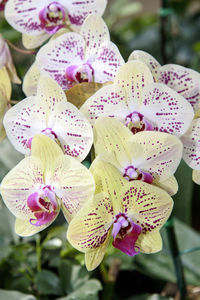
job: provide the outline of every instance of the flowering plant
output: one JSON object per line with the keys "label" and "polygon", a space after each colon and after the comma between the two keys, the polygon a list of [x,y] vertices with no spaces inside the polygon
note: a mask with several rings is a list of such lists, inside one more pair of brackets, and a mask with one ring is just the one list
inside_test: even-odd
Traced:
{"label": "flowering plant", "polygon": [[[14,235],[16,242],[11,261],[17,257],[17,247],[25,243],[31,247],[33,262],[26,260],[25,271],[29,288],[38,299],[45,300],[47,295],[68,296],[60,299],[95,299],[101,287],[100,279],[104,286],[102,300],[120,298],[107,295],[107,286],[116,281],[122,269],[151,275],[155,273],[153,262],[168,255],[167,268],[173,261],[179,292],[183,300],[187,291],[181,254],[194,251],[180,243],[188,242],[190,236],[182,229],[176,234],[178,226],[174,221],[179,203],[182,213],[192,180],[200,185],[200,77],[199,72],[176,63],[168,63],[164,21],[167,15],[161,17],[161,29],[163,66],[149,52],[128,47],[124,56],[123,46],[116,32],[119,23],[126,22],[136,3],[129,3],[128,8],[119,10],[116,4],[109,4],[110,18],[103,17],[107,0],[74,1],[70,0],[46,1],[20,0],[0,1],[1,15],[13,29],[18,31],[26,50],[15,44],[5,32],[0,32],[0,147],[8,144],[11,150],[1,156],[7,162],[10,153],[18,153],[18,159],[12,162],[1,177],[0,191],[2,198],[2,212],[14,214]],[[89,279],[89,283],[97,285],[94,294],[82,294],[82,271],[85,275],[84,284],[91,275],[99,279]],[[23,54],[33,57],[26,67],[18,63],[18,59],[24,60]],[[79,281],[71,287],[66,284],[77,276]],[[55,250],[51,255],[44,256],[46,251]],[[175,280],[174,271],[167,281]],[[38,267],[31,267],[35,258]],[[44,288],[47,277],[51,283]],[[193,244],[194,250],[199,250],[199,245]],[[19,56],[11,57],[15,50]],[[115,21],[115,9],[119,14]],[[177,200],[181,192],[183,200]],[[88,276],[87,270],[95,272]],[[0,251],[0,274],[1,270],[1,255]],[[131,37],[128,30],[126,37]],[[197,266],[193,263],[192,271]],[[60,277],[55,272],[56,267]]]}

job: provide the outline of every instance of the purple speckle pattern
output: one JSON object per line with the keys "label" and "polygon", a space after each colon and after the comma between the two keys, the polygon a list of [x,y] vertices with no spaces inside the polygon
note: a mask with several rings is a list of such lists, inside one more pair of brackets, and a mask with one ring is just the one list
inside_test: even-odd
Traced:
{"label": "purple speckle pattern", "polygon": [[99,197],[94,206],[90,203],[90,210],[87,206],[87,212],[84,213],[79,220],[79,225],[81,234],[74,237],[77,241],[78,248],[85,250],[95,249],[102,245],[106,240],[110,228],[115,217],[113,211],[112,203],[110,199],[106,197]]}
{"label": "purple speckle pattern", "polygon": [[173,134],[179,137],[185,133],[189,126],[194,114],[192,107],[183,97],[179,95],[171,89],[162,84],[156,83],[144,87],[146,88],[143,91],[143,104],[140,109],[140,111],[154,126],[154,130],[168,133]]}
{"label": "purple speckle pattern", "polygon": [[48,43],[48,44],[41,48],[37,55],[36,60],[41,73],[46,74],[56,80],[59,85],[64,89],[68,89],[72,87],[72,83],[68,78],[67,80],[66,71],[69,66],[75,65],[79,65],[79,66],[84,64],[84,51],[85,43],[83,39],[79,34],[73,33],[67,33]]}
{"label": "purple speckle pattern", "polygon": [[123,79],[122,75],[124,74],[126,66],[121,66],[124,70],[120,69],[115,81],[113,85],[110,85],[99,90],[96,94],[89,98],[81,108],[81,111],[89,118],[92,125],[98,117],[102,116],[117,117],[122,123],[127,123],[127,117],[131,115],[133,112],[139,116],[142,115],[144,120],[146,120],[148,129],[158,131],[165,132],[176,135],[178,137],[184,134],[188,128],[192,120],[194,115],[192,107],[183,97],[163,84],[157,83],[145,84],[146,80],[145,75],[141,71],[139,80],[135,74],[128,76],[129,80]]}
{"label": "purple speckle pattern", "polygon": [[[30,142],[36,133],[42,133],[47,135],[59,143],[65,154],[75,157],[81,162],[87,155],[93,143],[93,138],[92,129],[88,121],[77,108],[67,101],[65,95],[60,87],[54,82],[48,87],[49,82],[48,81],[44,87],[40,86],[36,97],[30,97],[17,104],[8,111],[4,119],[4,125],[9,138],[17,150],[25,154],[30,154]],[[41,82],[45,84],[45,80]],[[56,84],[56,87],[52,84]]]}
{"label": "purple speckle pattern", "polygon": [[90,121],[91,125],[93,126],[98,117],[103,116],[113,117],[117,117],[120,121],[125,122],[125,116],[129,114],[129,108],[126,102],[125,94],[124,93],[122,89],[115,89],[115,87],[113,83],[112,85],[106,86],[102,88],[98,91],[86,101],[83,105],[80,110],[84,113],[83,114],[87,116]]}
{"label": "purple speckle pattern", "polygon": [[43,32],[43,27],[41,23],[39,18],[39,14],[40,10],[44,7],[47,2],[48,5],[49,1],[45,0],[46,1],[34,0],[12,0],[7,3],[5,10],[5,16],[10,25],[20,32],[28,34],[32,34],[37,35]]}
{"label": "purple speckle pattern", "polygon": [[[84,73],[86,73],[88,81],[92,81],[102,83],[113,80],[119,67],[124,63],[123,59],[120,54],[118,49],[112,42],[108,41],[101,44],[102,39],[99,35],[95,36],[95,29],[92,35],[91,33],[91,40],[94,35],[96,43],[91,42],[94,48],[94,52],[91,48],[91,44],[89,44],[87,49],[88,39],[84,40],[82,36],[76,33],[66,33],[45,45],[38,53],[36,58],[37,64],[42,74],[46,73],[59,83],[60,86],[64,89],[72,88],[73,84],[71,73],[71,68],[75,66],[79,69],[80,74],[80,79],[76,77],[74,81],[76,83],[84,80]],[[82,72],[83,76],[81,76]]]}
{"label": "purple speckle pattern", "polygon": [[7,206],[12,212],[14,215],[22,219],[29,219],[34,216],[27,204],[27,200],[30,194],[36,192],[44,186],[43,175],[43,169],[40,161],[34,157],[29,157],[24,159],[4,177],[2,183],[2,187],[1,191],[4,201]]}
{"label": "purple speckle pattern", "polygon": [[195,110],[198,106],[199,108],[200,94],[200,74],[194,70],[177,65],[169,64],[170,65],[165,65],[160,68],[159,70],[159,74],[158,81],[167,85],[174,90],[184,97],[193,107]]}
{"label": "purple speckle pattern", "polygon": [[[71,25],[74,30],[78,30],[83,23],[85,19],[89,14],[94,13],[101,15],[103,14],[106,4],[106,0],[89,0],[85,1],[61,0],[56,1],[48,0],[42,0],[44,1],[36,0],[10,0],[7,4],[5,11],[5,16],[10,25],[20,32],[32,35],[37,35],[43,32],[45,32],[46,28],[44,25],[46,17],[44,9],[52,3],[58,3],[58,6],[63,7],[62,11],[66,10],[65,11],[67,16],[66,17],[70,21]],[[51,34],[52,34],[59,29],[60,26],[65,26],[64,22],[62,25],[58,24],[58,26],[46,31]],[[63,18],[63,23],[65,20],[65,15]]]}
{"label": "purple speckle pattern", "polygon": [[36,134],[40,132],[47,127],[46,121],[46,117],[47,107],[44,105],[38,103],[34,97],[24,99],[24,100],[13,107],[6,113],[4,120],[4,125],[8,136],[10,140],[18,151],[22,152],[24,154],[30,154],[29,143],[30,139]]}
{"label": "purple speckle pattern", "polygon": [[124,210],[124,214],[130,214],[130,210],[135,212],[137,215],[136,219],[134,222],[142,228],[142,233],[144,234],[148,232],[152,232],[154,229],[159,230],[164,223],[171,212],[171,205],[164,203],[160,198],[159,200],[159,195],[156,190],[154,192],[146,187],[146,183],[142,184],[133,185],[122,195],[122,203]]}

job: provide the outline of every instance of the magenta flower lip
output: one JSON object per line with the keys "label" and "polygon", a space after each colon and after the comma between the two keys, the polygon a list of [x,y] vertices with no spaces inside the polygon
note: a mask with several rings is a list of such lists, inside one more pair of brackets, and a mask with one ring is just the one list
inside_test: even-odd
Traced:
{"label": "magenta flower lip", "polygon": [[66,16],[66,9],[64,6],[57,2],[52,2],[47,6],[42,9],[39,13],[39,18],[41,22],[41,24],[43,28],[47,33],[52,34],[56,33],[58,30],[65,26]]}

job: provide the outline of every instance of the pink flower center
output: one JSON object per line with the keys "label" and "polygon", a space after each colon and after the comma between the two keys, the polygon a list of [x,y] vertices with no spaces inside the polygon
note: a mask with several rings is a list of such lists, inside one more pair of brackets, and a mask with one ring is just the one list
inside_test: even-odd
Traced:
{"label": "pink flower center", "polygon": [[30,195],[29,196],[27,200],[27,204],[31,211],[34,213],[35,219],[30,219],[30,222],[32,225],[39,226],[49,223],[54,219],[57,214],[58,205],[56,200],[56,196],[54,191],[52,191],[50,186],[46,186],[38,192],[35,192]]}
{"label": "pink flower center", "polygon": [[5,6],[5,5],[8,0],[0,0],[0,11],[3,10],[4,10]]}
{"label": "pink flower center", "polygon": [[91,82],[93,81],[94,71],[91,65],[88,62],[80,66],[74,65],[69,66],[66,70],[66,72],[65,74],[67,79],[73,83]]}
{"label": "pink flower center", "polygon": [[139,235],[141,234],[142,230],[140,226],[136,224],[128,217],[123,213],[119,213],[116,217],[114,222],[113,225],[112,235],[114,239],[112,245],[116,248],[120,250],[130,256],[133,256],[139,253],[140,251],[139,247],[135,245]]}
{"label": "pink flower center", "polygon": [[126,126],[135,134],[138,132],[146,130],[151,131],[149,130],[154,130],[154,128],[152,124],[141,114],[137,112],[133,112],[126,116],[125,121]]}
{"label": "pink flower center", "polygon": [[137,180],[141,180],[147,183],[151,184],[153,181],[153,176],[149,173],[142,170],[140,170],[136,168],[135,169],[133,165],[131,165],[126,168],[125,168],[124,172],[123,177],[129,181]]}
{"label": "pink flower center", "polygon": [[39,13],[39,18],[41,22],[41,24],[46,32],[50,34],[54,34],[56,32],[61,28],[65,26],[66,16],[66,8],[58,2],[54,1],[55,2],[52,2],[47,6],[42,9]]}

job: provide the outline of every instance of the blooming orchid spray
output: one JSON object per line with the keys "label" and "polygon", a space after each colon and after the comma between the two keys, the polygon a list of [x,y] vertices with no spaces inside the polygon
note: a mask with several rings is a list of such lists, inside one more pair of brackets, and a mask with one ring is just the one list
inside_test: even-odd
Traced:
{"label": "blooming orchid spray", "polygon": [[79,31],[83,22],[88,15],[92,13],[97,13],[102,16],[107,2],[106,0],[91,0],[83,1],[61,0],[54,1],[50,0],[23,0],[25,1],[17,0],[9,0],[5,9],[5,16],[9,24],[18,31],[23,33],[23,43],[26,48],[34,48],[39,46],[53,34],[62,28],[66,28],[71,31],[74,30]]}
{"label": "blooming orchid spray", "polygon": [[77,159],[64,155],[60,147],[51,139],[43,134],[39,134],[34,137],[32,141],[31,156],[25,158],[13,169],[9,172],[3,180],[1,186],[1,194],[5,203],[10,210],[16,217],[15,230],[17,234],[24,236],[32,235],[42,230],[51,224],[57,216],[60,210],[62,210],[68,222],[70,221],[84,203],[91,198],[94,192],[94,181],[92,176],[88,169],[78,162]]}
{"label": "blooming orchid spray", "polygon": [[140,181],[128,182],[118,171],[113,165],[99,160],[95,160],[90,169],[94,177],[96,186],[94,198],[86,203],[82,209],[77,213],[70,223],[67,233],[67,237],[71,244],[80,251],[85,253],[85,259],[86,267],[90,270],[94,269],[101,263],[112,236],[113,240],[112,245],[128,255],[133,256],[140,252],[149,253],[153,253],[161,250],[162,246],[162,242],[159,230],[166,221],[172,211],[173,202],[170,196],[164,190]]}

